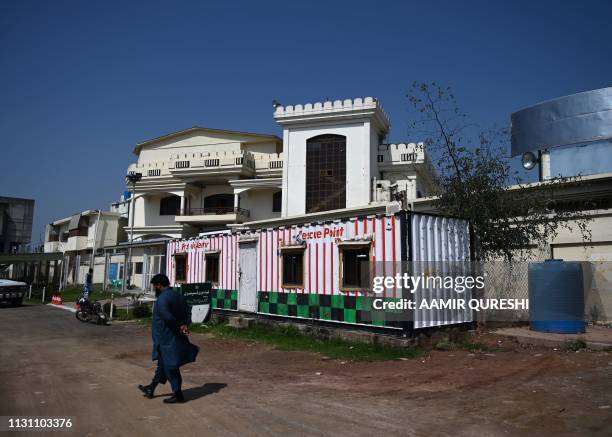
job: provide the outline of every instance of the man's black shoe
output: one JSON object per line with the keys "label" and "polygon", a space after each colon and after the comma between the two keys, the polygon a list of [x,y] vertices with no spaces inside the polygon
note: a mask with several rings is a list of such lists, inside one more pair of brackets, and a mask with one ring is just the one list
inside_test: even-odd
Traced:
{"label": "man's black shoe", "polygon": [[163,400],[164,403],[172,404],[177,403],[184,403],[185,401],[182,392],[179,392],[175,393],[169,398]]}
{"label": "man's black shoe", "polygon": [[149,399],[152,399],[154,396],[154,392],[155,386],[151,385],[144,386],[142,385],[138,385],[138,388],[143,392],[145,397]]}

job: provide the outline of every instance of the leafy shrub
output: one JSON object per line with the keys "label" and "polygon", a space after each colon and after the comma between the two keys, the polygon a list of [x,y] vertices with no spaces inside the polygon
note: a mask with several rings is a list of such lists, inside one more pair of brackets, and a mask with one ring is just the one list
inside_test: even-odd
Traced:
{"label": "leafy shrub", "polygon": [[575,352],[587,348],[587,345],[585,340],[581,338],[578,338],[574,340],[569,340],[565,342],[562,348],[563,350],[568,351]]}
{"label": "leafy shrub", "polygon": [[151,310],[149,306],[145,304],[139,304],[133,308],[133,314],[134,318],[143,318],[150,317],[151,315]]}
{"label": "leafy shrub", "polygon": [[449,351],[454,350],[458,348],[458,345],[452,341],[448,338],[444,338],[434,344],[434,348],[435,350],[444,351]]}
{"label": "leafy shrub", "polygon": [[[110,315],[110,308],[111,303],[110,302],[106,302],[103,306],[103,310],[109,317]],[[118,315],[118,311],[117,306],[113,304],[113,316],[117,316]]]}

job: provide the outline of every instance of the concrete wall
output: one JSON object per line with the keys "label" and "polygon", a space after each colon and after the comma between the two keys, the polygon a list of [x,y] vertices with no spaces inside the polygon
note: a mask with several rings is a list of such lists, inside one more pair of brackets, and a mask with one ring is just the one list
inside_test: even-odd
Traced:
{"label": "concrete wall", "polygon": [[[165,197],[172,195],[172,193],[154,193],[136,197],[134,206],[135,210],[134,219],[134,227],[151,226],[175,225],[174,215],[163,216],[159,214],[160,210],[160,200]],[[126,226],[130,226],[129,220]]]}
{"label": "concrete wall", "polygon": [[139,163],[153,161],[161,161],[168,160],[171,155],[179,155],[179,158],[185,158],[192,157],[192,154],[196,154],[220,151],[240,150],[240,141],[232,140],[220,136],[188,133],[189,134],[164,140],[157,143],[145,146],[142,148],[138,159]]}
{"label": "concrete wall", "polygon": [[280,217],[281,213],[272,211],[273,203],[273,194],[279,189],[268,189],[264,190],[259,189],[255,190],[249,190],[240,194],[240,207],[250,211],[250,220],[264,220],[264,219]]}
{"label": "concrete wall", "polygon": [[567,261],[583,261],[584,288],[585,294],[585,315],[588,320],[595,320],[608,322],[612,321],[612,210],[594,212],[593,220],[588,224],[591,234],[591,241],[587,243],[582,243],[581,234],[576,225],[572,226],[569,230],[562,229],[557,237],[551,243],[550,252],[553,257],[563,259]]}
{"label": "concrete wall", "polygon": [[173,157],[188,159],[217,152],[225,152],[245,150],[254,152],[267,153],[278,153],[283,149],[272,142],[262,141],[252,136],[228,133],[217,133],[209,132],[207,133],[189,132],[183,135],[170,138],[145,146],[141,149],[138,162],[143,163],[154,161],[166,161]]}
{"label": "concrete wall", "polygon": [[98,226],[96,229],[97,215],[90,216],[90,222],[88,230],[87,243],[87,248],[93,248],[94,244],[94,237],[95,239],[95,247],[99,249],[105,246],[115,245],[121,241],[120,237],[123,233],[119,221],[120,223],[119,217],[101,214]]}

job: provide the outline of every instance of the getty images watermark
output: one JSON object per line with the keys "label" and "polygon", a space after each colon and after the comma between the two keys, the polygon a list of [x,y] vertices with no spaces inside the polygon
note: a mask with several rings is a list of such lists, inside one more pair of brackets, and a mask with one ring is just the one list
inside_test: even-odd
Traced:
{"label": "getty images watermark", "polygon": [[526,297],[522,299],[514,298],[476,298],[463,296],[466,292],[485,289],[485,276],[441,276],[437,275],[429,276],[424,275],[412,276],[407,273],[402,274],[398,273],[394,276],[375,276],[373,280],[373,290],[375,294],[381,294],[388,290],[407,290],[412,294],[419,290],[436,292],[440,290],[447,290],[455,292],[458,296],[448,297],[438,297],[434,296],[422,297],[418,302],[413,298],[401,298],[397,300],[387,300],[383,298],[374,298],[372,307],[377,310],[428,309],[469,309],[477,311],[486,310],[513,310],[518,309],[529,310],[529,301]]}
{"label": "getty images watermark", "polygon": [[376,263],[370,272],[372,296],[368,306],[373,318],[378,313],[384,312],[386,320],[411,321],[416,317],[429,319],[433,322],[451,320],[461,313],[474,313],[477,319],[493,321],[524,321],[529,319],[529,307],[527,273],[528,263],[491,263],[487,264],[468,262],[404,262],[400,263]]}

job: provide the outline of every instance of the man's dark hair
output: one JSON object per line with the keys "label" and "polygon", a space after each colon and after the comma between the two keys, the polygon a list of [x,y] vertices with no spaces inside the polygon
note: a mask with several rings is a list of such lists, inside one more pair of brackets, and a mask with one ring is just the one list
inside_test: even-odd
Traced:
{"label": "man's dark hair", "polygon": [[158,284],[167,287],[171,284],[167,276],[163,274],[156,274],[151,280],[151,284],[155,285]]}

